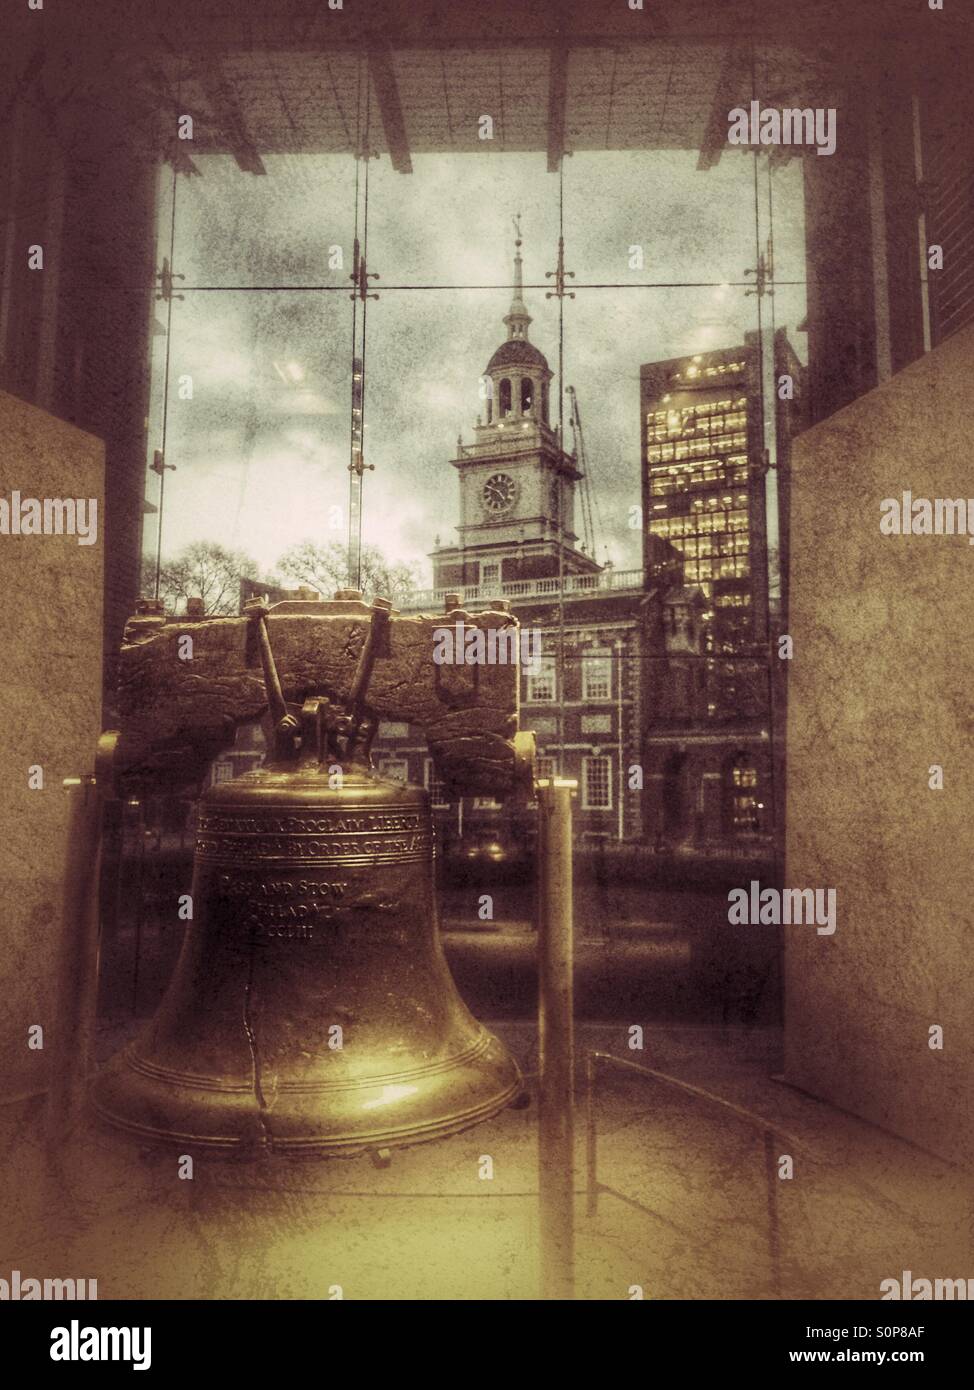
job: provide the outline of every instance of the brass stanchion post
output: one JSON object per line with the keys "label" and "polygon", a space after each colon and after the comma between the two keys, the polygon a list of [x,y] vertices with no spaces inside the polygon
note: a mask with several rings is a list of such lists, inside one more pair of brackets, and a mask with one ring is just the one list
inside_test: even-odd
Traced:
{"label": "brass stanchion post", "polygon": [[577,783],[561,779],[538,783],[539,963],[539,1038],[540,1042],[539,1173],[541,1291],[543,1299],[570,1300],[574,1295],[574,1114],[572,831],[571,797]]}
{"label": "brass stanchion post", "polygon": [[64,785],[71,802],[57,989],[57,1008],[45,1120],[46,1137],[55,1142],[67,1136],[83,1109],[90,1065],[98,986],[100,847],[101,799],[92,776],[65,779]]}

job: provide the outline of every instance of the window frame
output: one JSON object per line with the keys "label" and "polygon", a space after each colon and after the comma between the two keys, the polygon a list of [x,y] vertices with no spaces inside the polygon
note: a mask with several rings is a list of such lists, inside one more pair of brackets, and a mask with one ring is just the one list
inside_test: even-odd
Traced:
{"label": "window frame", "polygon": [[437,800],[437,789],[442,789],[442,795],[446,796],[444,784],[435,775],[434,759],[428,755],[424,760],[424,787],[427,791],[431,809],[446,809],[452,804],[448,799]]}
{"label": "window frame", "polygon": [[[558,698],[557,666],[555,654],[542,654],[540,658],[540,668],[537,673],[525,669],[525,689],[524,704],[556,705]],[[535,683],[544,679],[545,675],[550,672],[550,680],[551,694],[546,696],[538,696],[534,690]]]}
{"label": "window frame", "polygon": [[[587,811],[610,812],[614,810],[614,791],[611,759],[603,755],[588,755],[582,758],[582,798],[581,805],[582,809]],[[589,770],[595,763],[605,768],[605,782],[607,799],[605,804],[593,804],[590,798],[590,783]]]}
{"label": "window frame", "polygon": [[[611,703],[613,696],[613,649],[605,647],[587,649],[582,658],[582,700],[595,703]],[[593,670],[604,663],[607,675],[605,694],[594,693],[589,687],[590,680],[594,681]]]}

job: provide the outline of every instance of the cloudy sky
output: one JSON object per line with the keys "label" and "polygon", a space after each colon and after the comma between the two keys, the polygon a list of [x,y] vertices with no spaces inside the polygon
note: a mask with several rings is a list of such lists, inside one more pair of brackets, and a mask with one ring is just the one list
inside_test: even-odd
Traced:
{"label": "cloudy sky", "polygon": [[[266,578],[287,546],[303,540],[342,541],[348,483],[351,314],[347,277],[352,259],[355,165],[347,156],[266,157],[267,177],[243,174],[229,157],[196,158],[203,177],[178,178],[174,266],[185,298],[173,305],[166,456],[178,471],[167,476],[162,548],[167,555],[200,538],[249,552]],[[412,175],[396,174],[385,157],[370,164],[368,261],[381,297],[368,305],[366,452],[363,535],[392,558],[417,562],[427,584],[434,536],[454,542],[459,482],[451,465],[458,433],[469,439],[479,408],[478,377],[505,333],[513,255],[511,215],[520,211],[531,337],[557,371],[557,302],[546,298],[545,271],[555,268],[558,233],[558,178],[546,172],[544,153],[416,156]],[[564,162],[566,267],[574,271],[576,299],[565,302],[565,382],[578,392],[593,487],[603,523],[597,554],[626,569],[639,564],[639,535],[627,528],[628,507],[639,500],[639,365],[645,361],[735,344],[756,324],[756,299],[738,283],[755,263],[754,155],[727,152],[716,169],[698,173],[693,152],[577,154]],[[801,168],[795,161],[773,172],[773,204],[776,280],[774,313],[805,359],[805,336],[794,331],[805,314]],[[156,329],[149,450],[161,446],[165,335]],[[165,169],[160,210],[159,263],[169,249],[172,176]],[[762,244],[768,233],[768,174],[763,155],[758,186]],[[155,553],[157,517],[146,518],[146,550]],[[628,268],[632,245],[643,247],[643,270]],[[342,247],[344,269],[329,269],[329,248]],[[637,288],[638,282],[680,282],[682,288]],[[192,377],[192,399],[180,399],[180,378]],[[147,496],[156,501],[157,479],[148,474]]]}

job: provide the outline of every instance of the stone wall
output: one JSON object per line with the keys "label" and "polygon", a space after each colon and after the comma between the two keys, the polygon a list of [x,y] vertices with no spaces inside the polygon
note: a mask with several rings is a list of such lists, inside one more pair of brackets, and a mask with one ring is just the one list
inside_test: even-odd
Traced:
{"label": "stone wall", "polygon": [[[0,1000],[0,1097],[9,1098],[31,1094],[46,1085],[47,1063],[56,1039],[55,979],[61,936],[70,797],[63,787],[63,778],[92,772],[101,714],[103,592],[103,447],[100,441],[7,393],[0,392],[0,495],[9,508],[15,490],[25,499],[97,499],[97,538],[94,544],[80,544],[77,534],[0,534],[0,581],[5,611],[2,669],[0,673],[0,775],[2,779],[3,833],[0,837]],[[43,1029],[43,1048],[28,1047],[29,1030],[38,1023]]]}
{"label": "stone wall", "polygon": [[[793,887],[836,887],[838,926],[833,936],[817,935],[814,926],[785,926],[786,1077],[790,1082],[945,1156],[970,1160],[974,1132],[972,1019],[974,1012],[974,551],[967,535],[885,535],[880,532],[881,503],[887,499],[974,497],[970,383],[974,375],[974,330],[965,330],[796,441],[793,458],[791,630],[795,643],[788,718],[788,821],[786,883]],[[930,789],[931,767],[943,768],[943,790]],[[943,1050],[930,1048],[930,1029],[943,1028]]]}

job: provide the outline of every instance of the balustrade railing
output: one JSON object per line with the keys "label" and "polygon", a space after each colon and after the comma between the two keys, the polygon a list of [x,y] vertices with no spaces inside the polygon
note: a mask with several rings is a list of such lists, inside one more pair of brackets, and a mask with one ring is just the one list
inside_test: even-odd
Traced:
{"label": "balustrade railing", "polygon": [[[484,603],[496,598],[523,599],[550,597],[559,595],[559,578],[552,577],[536,579],[440,588],[415,591],[402,600],[399,606],[404,610],[442,610],[446,593],[458,592],[464,602],[475,601]],[[565,598],[582,597],[596,593],[630,591],[641,591],[644,586],[644,572],[637,569],[623,571],[609,570],[593,575],[570,575],[563,578]]]}

